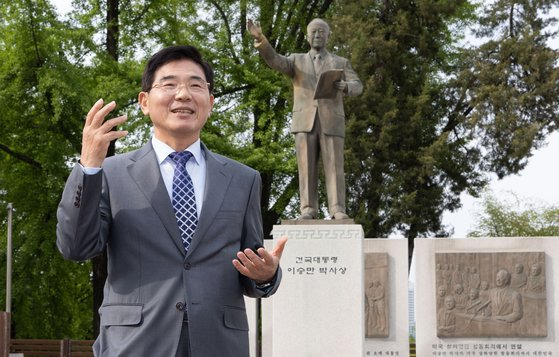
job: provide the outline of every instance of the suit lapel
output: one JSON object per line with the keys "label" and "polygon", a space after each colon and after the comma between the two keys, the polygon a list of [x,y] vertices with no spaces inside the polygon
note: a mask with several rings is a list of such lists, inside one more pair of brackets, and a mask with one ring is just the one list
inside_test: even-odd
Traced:
{"label": "suit lapel", "polygon": [[329,53],[331,52],[325,51],[324,60],[323,64],[321,68],[321,72],[324,71],[337,68],[336,67],[334,61],[334,56],[333,56]]}
{"label": "suit lapel", "polygon": [[180,237],[180,233],[171,202],[163,181],[155,153],[150,142],[137,151],[131,158],[131,162],[127,167],[129,174],[143,193],[162,222],[169,235],[183,255],[185,251]]}
{"label": "suit lapel", "polygon": [[214,155],[202,144],[202,147],[205,154],[206,164],[206,178],[204,200],[200,217],[192,242],[188,250],[187,256],[193,252],[197,246],[205,237],[207,230],[212,224],[217,213],[222,205],[227,190],[232,177],[230,172],[226,168],[227,163]]}

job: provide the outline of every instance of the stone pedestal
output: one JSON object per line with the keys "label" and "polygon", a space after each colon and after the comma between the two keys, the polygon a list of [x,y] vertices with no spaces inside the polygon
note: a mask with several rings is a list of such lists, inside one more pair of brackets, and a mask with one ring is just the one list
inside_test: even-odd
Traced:
{"label": "stone pedestal", "polygon": [[[415,262],[415,294],[417,333],[417,356],[548,356],[555,356],[559,350],[559,333],[558,329],[559,311],[556,307],[559,291],[555,274],[559,271],[559,238],[555,237],[540,238],[479,238],[457,239],[416,239]],[[465,298],[463,290],[470,293]]]}
{"label": "stone pedestal", "polygon": [[349,224],[345,225],[330,224],[312,225],[299,224],[275,226],[273,231],[274,241],[284,235],[289,237],[281,262],[283,278],[280,288],[274,296],[268,299],[262,299],[262,356],[267,357],[316,357],[362,356],[364,346],[364,299],[363,231],[360,225]]}
{"label": "stone pedestal", "polygon": [[258,357],[258,312],[259,299],[252,298],[244,296],[244,297],[249,329],[249,357]]}

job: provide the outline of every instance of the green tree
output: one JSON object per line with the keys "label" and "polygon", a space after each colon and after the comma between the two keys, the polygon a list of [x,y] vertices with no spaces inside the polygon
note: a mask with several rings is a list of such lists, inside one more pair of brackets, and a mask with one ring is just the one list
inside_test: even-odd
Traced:
{"label": "green tree", "polygon": [[[460,193],[467,191],[476,196],[487,182],[487,173],[494,172],[500,177],[522,170],[534,150],[542,144],[547,134],[557,128],[559,88],[558,53],[548,47],[547,41],[556,33],[554,18],[543,19],[544,14],[556,1],[498,1],[475,4],[469,1],[360,1],[337,3],[336,16],[332,18],[335,41],[341,54],[350,58],[365,85],[364,94],[347,101],[350,115],[346,134],[353,139],[346,143],[349,213],[363,226],[367,237],[385,237],[398,231],[409,239],[409,253],[411,259],[414,238],[424,236],[444,236],[448,233],[441,223],[442,212],[460,207]],[[481,46],[464,45],[464,35],[470,29],[476,29]]]}
{"label": "green tree", "polygon": [[[92,302],[90,283],[98,297],[103,279],[103,262],[96,263],[93,276],[90,263],[73,264],[62,260],[55,247],[56,208],[65,179],[81,150],[81,130],[86,112],[98,98],[119,103],[116,115],[127,113],[129,137],[115,145],[114,152],[130,151],[146,142],[150,134],[149,120],[142,115],[135,104],[143,65],[148,55],[165,46],[186,43],[198,46],[216,69],[215,109],[201,137],[212,150],[240,160],[262,172],[262,209],[266,236],[280,218],[293,218],[297,211],[297,182],[293,139],[289,131],[292,97],[290,80],[265,65],[253,47],[245,28],[247,17],[259,20],[266,36],[279,53],[306,52],[305,25],[314,17],[324,17],[332,26],[331,51],[350,59],[366,88],[361,96],[347,99],[346,171],[350,214],[364,227],[367,237],[383,237],[399,231],[409,238],[411,255],[414,237],[447,234],[441,224],[442,212],[459,208],[461,191],[477,194],[486,182],[486,173],[494,172],[501,177],[522,170],[533,150],[542,144],[547,134],[556,129],[559,92],[558,54],[547,47],[554,22],[541,16],[558,0],[520,1],[498,0],[476,6],[465,0],[372,1],[284,0],[277,1],[73,0],[74,9],[66,20],[57,18],[47,0],[14,0],[0,3],[0,104],[2,108],[0,140],[0,203],[13,202],[16,208],[14,282],[14,331],[18,337],[93,337],[96,328],[89,325]],[[481,46],[463,46],[461,33],[477,27]]]}
{"label": "green tree", "polygon": [[[93,337],[99,327],[95,316],[93,328],[83,321],[90,321],[91,314],[83,310],[92,305],[96,315],[105,274],[103,259],[76,265],[62,260],[55,247],[56,207],[66,176],[79,157],[83,119],[93,102],[100,98],[119,103],[116,115],[127,113],[129,118],[126,128],[131,134],[114,148],[115,152],[131,150],[143,144],[149,136],[149,121],[142,116],[135,104],[143,65],[147,55],[164,46],[186,42],[199,47],[216,68],[215,108],[202,139],[213,150],[238,159],[260,170],[263,178],[262,204],[266,235],[293,200],[296,187],[292,139],[285,122],[289,119],[289,85],[282,77],[266,68],[252,49],[252,43],[244,33],[247,16],[258,16],[269,24],[270,36],[286,38],[283,50],[289,51],[295,43],[304,44],[304,38],[292,39],[301,25],[327,9],[329,2],[316,1],[260,3],[217,1],[105,1],[75,0],[72,14],[64,21],[58,19],[48,1],[15,0],[9,4],[0,5],[1,29],[5,35],[0,42],[1,72],[3,97],[1,103],[6,110],[1,119],[4,130],[0,135],[2,169],[0,175],[0,202],[14,202],[17,209],[15,279],[23,284],[14,288],[13,332],[19,337]],[[33,276],[48,273],[48,289]],[[38,254],[29,253],[43,246],[49,248]],[[58,303],[53,302],[72,293],[72,297]],[[287,19],[277,15],[276,10],[289,15]],[[96,298],[92,302],[90,283]]]}
{"label": "green tree", "polygon": [[[0,6],[0,83],[0,105],[2,109],[0,140],[0,201],[5,208],[7,202],[14,202],[13,323],[14,333],[21,337],[83,337],[90,334],[91,324],[86,310],[91,297],[89,285],[90,263],[75,264],[64,261],[58,253],[53,239],[56,220],[55,213],[63,183],[68,172],[68,165],[80,145],[80,135],[76,128],[84,109],[82,104],[89,85],[87,77],[64,51],[71,46],[71,34],[65,35],[66,28],[56,17],[50,5],[43,1],[23,1],[19,2],[3,2]],[[5,275],[5,240],[2,239],[0,274]],[[0,303],[4,303],[5,294],[1,294]],[[2,214],[3,228],[5,221],[4,210]]]}
{"label": "green tree", "polygon": [[532,237],[559,236],[559,207],[552,205],[534,203],[519,199],[516,195],[511,195],[512,200],[500,200],[496,198],[491,194],[486,194],[483,201],[482,210],[478,215],[475,229],[467,234],[470,237]]}

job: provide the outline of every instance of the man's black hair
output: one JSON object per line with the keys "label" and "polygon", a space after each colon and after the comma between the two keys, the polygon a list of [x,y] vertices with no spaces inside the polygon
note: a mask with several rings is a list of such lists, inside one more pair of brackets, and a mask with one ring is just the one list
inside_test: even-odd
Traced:
{"label": "man's black hair", "polygon": [[142,78],[142,91],[149,92],[153,84],[155,72],[164,65],[170,62],[185,59],[191,60],[201,66],[205,74],[206,80],[209,84],[210,95],[213,91],[214,85],[214,74],[211,65],[203,59],[201,54],[194,46],[186,45],[180,45],[178,46],[173,46],[165,48],[154,54],[147,63]]}

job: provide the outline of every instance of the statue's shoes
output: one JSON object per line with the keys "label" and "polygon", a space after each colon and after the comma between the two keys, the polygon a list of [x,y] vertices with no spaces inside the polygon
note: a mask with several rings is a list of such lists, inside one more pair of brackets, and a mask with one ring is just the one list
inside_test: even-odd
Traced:
{"label": "statue's shoes", "polygon": [[332,218],[337,220],[342,219],[347,219],[351,218],[345,213],[341,212],[336,212],[333,216]]}
{"label": "statue's shoes", "polygon": [[316,216],[309,212],[308,212],[300,215],[297,219],[300,220],[309,220],[316,219]]}

